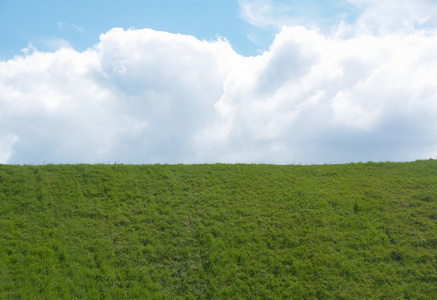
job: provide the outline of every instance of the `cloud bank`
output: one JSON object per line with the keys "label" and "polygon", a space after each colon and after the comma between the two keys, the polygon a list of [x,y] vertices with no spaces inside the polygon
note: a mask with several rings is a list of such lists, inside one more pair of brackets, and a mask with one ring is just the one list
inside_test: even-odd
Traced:
{"label": "cloud bank", "polygon": [[[236,53],[226,40],[202,41],[191,36],[154,31],[150,29],[134,30],[113,29],[100,36],[100,42],[85,52],[78,52],[71,48],[62,48],[55,52],[47,53],[28,48],[24,55],[0,63],[0,163],[193,163],[214,162],[299,163],[338,163],[354,161],[401,161],[437,157],[437,33],[432,11],[425,0],[411,9],[412,2],[406,1],[404,7],[416,12],[414,20],[399,27],[405,11],[400,8],[393,23],[375,21],[383,10],[378,1],[349,0],[363,12],[354,24],[337,24],[328,35],[314,27],[284,26],[276,36],[268,51],[256,57],[244,57]],[[376,31],[369,24],[381,24]]]}

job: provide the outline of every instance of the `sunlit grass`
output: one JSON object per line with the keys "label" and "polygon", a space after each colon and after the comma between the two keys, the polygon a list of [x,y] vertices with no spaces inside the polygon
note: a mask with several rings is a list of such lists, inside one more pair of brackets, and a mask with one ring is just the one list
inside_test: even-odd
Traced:
{"label": "sunlit grass", "polygon": [[0,299],[62,298],[93,299],[105,298],[182,299],[272,299],[293,298],[346,299],[395,298],[432,299],[437,293],[437,160],[406,163],[365,163],[338,165],[285,166],[240,164],[188,165],[66,165],[20,166],[0,165]]}

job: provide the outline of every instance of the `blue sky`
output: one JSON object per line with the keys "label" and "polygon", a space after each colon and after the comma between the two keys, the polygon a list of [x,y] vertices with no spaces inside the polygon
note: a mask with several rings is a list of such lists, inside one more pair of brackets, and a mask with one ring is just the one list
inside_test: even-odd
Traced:
{"label": "blue sky", "polygon": [[31,42],[34,46],[43,51],[52,51],[64,43],[69,43],[75,50],[82,51],[99,42],[99,35],[115,27],[127,28],[151,28],[156,30],[193,35],[200,39],[215,40],[217,36],[226,37],[237,51],[246,54],[257,54],[258,46],[252,43],[246,36],[248,26],[246,22],[240,18],[240,9],[238,1],[227,0],[221,1],[206,0],[202,1],[196,0],[177,1],[173,0],[150,1],[130,0],[126,1],[116,0],[99,1],[93,0],[62,1],[44,0],[39,1],[27,0],[1,0],[0,5],[0,37],[2,41],[0,48],[1,57],[9,58],[18,53]]}
{"label": "blue sky", "polygon": [[437,5],[434,0],[310,0],[164,1],[24,1],[0,0],[0,163],[24,164],[63,163],[164,163],[245,162],[286,164],[291,163],[338,163],[362,161],[402,161],[437,157]]}
{"label": "blue sky", "polygon": [[[215,40],[218,36],[228,39],[234,50],[243,55],[256,55],[268,48],[278,30],[273,26],[258,26],[249,22],[243,16],[243,5],[248,1],[226,0],[219,1],[207,0],[188,0],[180,1],[172,0],[152,1],[130,0],[126,1],[116,0],[99,1],[93,0],[62,1],[48,0],[1,0],[0,5],[0,37],[2,41],[0,48],[0,57],[4,59],[10,58],[17,54],[30,43],[40,51],[53,51],[62,46],[69,45],[80,52],[99,42],[99,35],[115,27],[127,28],[151,28],[155,30],[192,35],[200,39]],[[277,19],[296,19],[295,23],[306,23],[313,22],[328,28],[340,19],[353,20],[360,10],[346,1],[336,0],[321,1],[319,0],[295,1],[269,1],[265,3],[278,5]],[[264,1],[255,1],[257,5]]]}

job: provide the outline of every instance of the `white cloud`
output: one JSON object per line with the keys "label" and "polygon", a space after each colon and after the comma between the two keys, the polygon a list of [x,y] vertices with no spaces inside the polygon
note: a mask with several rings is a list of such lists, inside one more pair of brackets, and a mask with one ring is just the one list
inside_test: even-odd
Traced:
{"label": "white cloud", "polygon": [[284,26],[292,27],[293,26],[303,26],[311,28],[338,25],[339,22],[346,21],[355,20],[359,13],[363,4],[356,1],[336,0],[328,0],[324,1],[316,0],[293,0],[289,1],[277,0],[239,0],[241,18],[253,26],[269,30],[274,29],[279,30]]}
{"label": "white cloud", "polygon": [[76,30],[80,32],[84,32],[85,31],[84,27],[80,26],[81,25],[72,24],[71,26]]}
{"label": "white cloud", "polygon": [[220,41],[213,43],[199,41],[193,37],[146,30],[129,30],[115,29],[101,36],[101,42],[93,49],[79,53],[70,48],[64,48],[52,53],[33,52],[29,55],[0,63],[0,107],[5,116],[0,122],[0,128],[7,128],[7,134],[13,134],[20,138],[13,145],[14,153],[8,158],[10,162],[107,162],[111,161],[140,162],[173,162],[190,160],[195,161],[197,152],[192,141],[196,132],[206,126],[214,117],[214,103],[221,97],[226,70],[226,56],[237,56],[226,42]]}
{"label": "white cloud", "polygon": [[3,164],[7,162],[12,153],[12,148],[13,144],[19,140],[18,137],[12,134],[4,134],[0,133],[0,142],[1,140],[0,147],[0,164]]}
{"label": "white cloud", "polygon": [[436,75],[437,56],[430,53],[437,53],[437,38],[422,35],[377,37],[371,36],[361,36],[347,40],[327,38],[316,32],[299,27],[284,29],[277,37],[270,50],[258,59],[258,68],[251,88],[242,88],[222,98],[221,106],[230,107],[239,112],[232,118],[233,126],[227,138],[232,148],[231,157],[251,157],[253,161],[304,162],[334,162],[355,160],[407,160],[435,155],[437,121],[437,86],[433,81]]}
{"label": "white cloud", "polygon": [[67,28],[72,28],[76,30],[76,31],[83,32],[85,31],[84,27],[76,24],[70,24],[66,22],[57,22],[57,28],[60,30],[65,30]]}
{"label": "white cloud", "polygon": [[302,26],[282,27],[268,51],[256,57],[243,57],[234,52],[226,41],[205,42],[193,37],[149,30],[128,30],[114,29],[100,36],[100,43],[85,52],[64,48],[52,53],[42,53],[32,48],[27,54],[0,63],[0,163],[71,163],[82,162],[167,163],[218,162],[321,163],[377,160],[411,160],[437,156],[437,33],[432,27],[397,31],[348,30],[347,38],[340,32],[332,35]]}
{"label": "white cloud", "polygon": [[[285,7],[272,6],[272,1],[240,1],[241,11],[241,17],[251,24],[251,25],[264,28],[269,27],[275,27],[280,28],[288,23],[288,18],[284,19],[284,11],[290,10]],[[279,17],[278,15],[283,15]]]}
{"label": "white cloud", "polygon": [[375,0],[346,0],[362,10],[362,12],[355,25],[356,26],[363,30],[372,30],[376,32],[387,31],[409,30],[429,28],[434,28],[437,24],[437,6],[434,0],[418,0],[414,1],[410,0],[387,0],[383,1]]}
{"label": "white cloud", "polygon": [[[381,34],[392,32],[435,29],[437,25],[437,6],[434,0],[330,0],[326,1],[312,0],[303,1],[299,0],[286,1],[278,0],[239,0],[241,18],[256,27],[266,30],[279,30],[284,26],[302,26],[327,32],[331,30],[346,30],[348,34],[364,33]],[[255,35],[252,31],[251,36]]]}

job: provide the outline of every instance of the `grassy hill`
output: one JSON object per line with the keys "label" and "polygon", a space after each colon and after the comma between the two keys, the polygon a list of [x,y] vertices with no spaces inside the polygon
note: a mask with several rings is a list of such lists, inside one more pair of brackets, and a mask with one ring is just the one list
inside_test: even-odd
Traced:
{"label": "grassy hill", "polygon": [[0,165],[0,299],[198,299],[372,299],[404,298],[417,299],[436,299],[437,291],[437,160],[403,163],[365,163],[338,165],[289,166],[225,164],[203,165],[62,165],[22,166]]}

